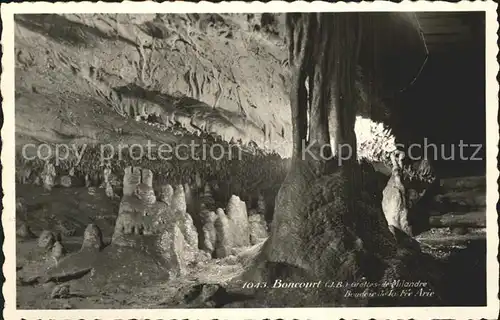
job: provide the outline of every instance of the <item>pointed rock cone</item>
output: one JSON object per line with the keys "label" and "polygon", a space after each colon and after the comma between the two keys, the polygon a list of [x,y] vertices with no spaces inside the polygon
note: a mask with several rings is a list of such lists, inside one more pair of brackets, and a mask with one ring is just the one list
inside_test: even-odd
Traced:
{"label": "pointed rock cone", "polygon": [[46,161],[45,164],[44,169],[42,173],[42,177],[43,185],[44,189],[48,191],[52,190],[55,181],[56,173],[54,165],[48,161]]}
{"label": "pointed rock cone", "polygon": [[202,228],[201,249],[211,254],[214,252],[216,243],[217,235],[216,230],[214,224],[217,218],[216,212],[212,211],[205,210],[201,212]]}

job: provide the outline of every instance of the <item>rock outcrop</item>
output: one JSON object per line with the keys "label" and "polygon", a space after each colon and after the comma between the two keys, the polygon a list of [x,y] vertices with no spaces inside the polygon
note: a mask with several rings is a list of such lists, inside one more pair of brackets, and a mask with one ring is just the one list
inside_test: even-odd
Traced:
{"label": "rock outcrop", "polygon": [[60,185],[67,188],[71,187],[73,183],[72,182],[72,177],[68,175],[65,175],[60,177],[59,185]]}

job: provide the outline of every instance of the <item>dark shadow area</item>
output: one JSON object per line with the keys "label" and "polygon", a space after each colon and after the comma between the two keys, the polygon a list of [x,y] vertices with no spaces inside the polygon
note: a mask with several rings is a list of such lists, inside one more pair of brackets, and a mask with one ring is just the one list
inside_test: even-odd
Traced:
{"label": "dark shadow area", "polygon": [[97,39],[102,38],[110,40],[117,40],[125,42],[136,47],[137,44],[117,34],[115,36],[111,36],[97,29],[68,19],[58,14],[18,14],[14,16],[15,22],[32,31],[49,37],[60,43],[65,43],[76,46],[87,46],[93,43]]}

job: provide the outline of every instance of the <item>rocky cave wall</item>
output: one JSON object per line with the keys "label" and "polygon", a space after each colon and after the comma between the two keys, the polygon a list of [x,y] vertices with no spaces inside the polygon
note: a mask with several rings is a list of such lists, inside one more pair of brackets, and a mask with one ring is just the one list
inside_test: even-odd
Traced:
{"label": "rocky cave wall", "polygon": [[[140,116],[157,115],[165,124],[173,120],[195,131],[200,123],[204,130],[217,132],[226,140],[254,141],[261,147],[272,141],[270,148],[285,156],[290,155],[291,127],[288,97],[289,78],[288,61],[284,32],[284,14],[177,14],[126,15],[105,14],[16,15],[16,130],[19,143],[42,139],[57,142],[65,140],[81,142],[120,141],[132,139],[116,133],[125,126],[132,135],[142,133],[124,120]],[[360,91],[360,115],[391,124],[391,100],[367,84],[385,80],[375,70],[368,76],[360,70],[357,84]],[[383,32],[387,26],[378,15],[373,15],[374,24]],[[380,55],[380,61],[363,61],[365,66],[389,60],[387,56]],[[33,110],[41,111],[34,122]],[[395,42],[390,37],[380,44]],[[370,56],[368,49],[362,48],[366,56]],[[388,139],[395,138],[390,133]]]}

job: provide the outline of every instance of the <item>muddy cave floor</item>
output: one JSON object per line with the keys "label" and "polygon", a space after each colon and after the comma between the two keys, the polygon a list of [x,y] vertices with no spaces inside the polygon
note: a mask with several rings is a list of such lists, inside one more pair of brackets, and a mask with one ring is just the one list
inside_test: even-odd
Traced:
{"label": "muddy cave floor", "polygon": [[[72,280],[68,282],[71,289],[70,295],[63,298],[51,298],[51,293],[56,283],[35,284],[29,285],[17,284],[16,301],[18,309],[102,309],[125,308],[149,308],[153,309],[178,307],[182,305],[182,301],[177,305],[172,305],[181,288],[203,283],[222,284],[243,271],[242,259],[236,259],[232,256],[224,259],[214,259],[189,267],[187,275],[168,281],[154,281],[150,283],[132,283],[128,281],[98,291],[86,289],[81,280]],[[95,195],[89,195],[86,188],[55,188],[49,193],[37,186],[29,185],[17,185],[16,190],[16,197],[22,197],[26,202],[28,210],[27,223],[37,236],[44,229],[59,231],[63,234],[63,244],[69,253],[78,251],[83,240],[83,231],[88,223],[95,223],[102,229],[105,243],[109,243],[119,206],[119,199],[111,200],[105,196],[103,190],[98,190]],[[486,235],[484,230],[470,230],[467,236],[457,235],[445,228],[428,230],[417,237],[423,251],[430,254],[441,263],[446,279],[447,295],[443,304],[449,306],[478,306],[486,304]],[[17,239],[16,244],[16,263],[19,269],[37,246],[37,239],[23,240]]]}

